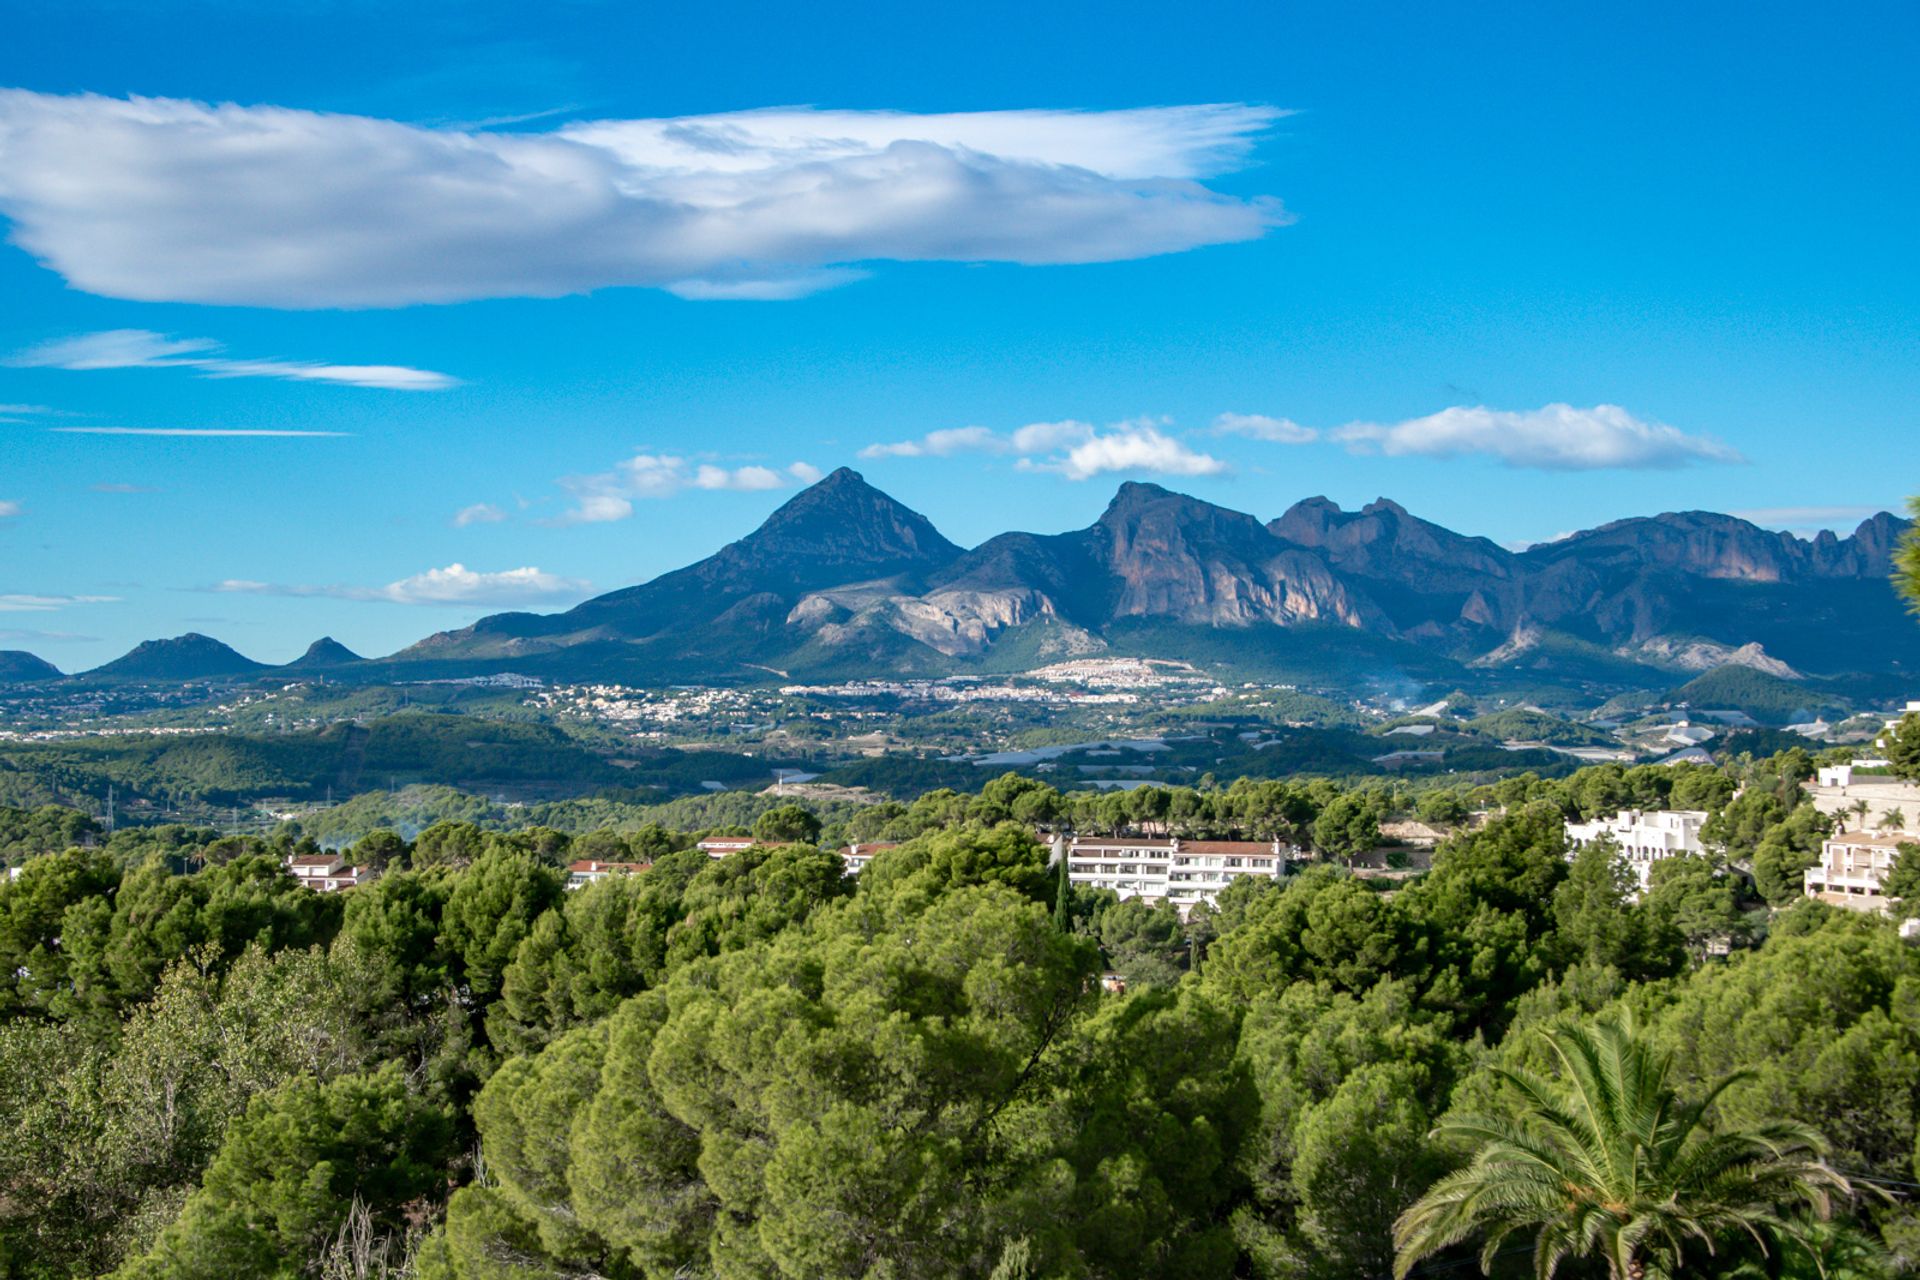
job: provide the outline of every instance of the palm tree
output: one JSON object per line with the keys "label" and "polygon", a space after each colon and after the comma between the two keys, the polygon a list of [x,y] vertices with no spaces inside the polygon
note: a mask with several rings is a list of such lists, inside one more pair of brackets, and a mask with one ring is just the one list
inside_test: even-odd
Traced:
{"label": "palm tree", "polygon": [[1474,1145],[1470,1165],[1434,1184],[1395,1224],[1396,1278],[1405,1277],[1421,1259],[1473,1236],[1483,1238],[1480,1266],[1484,1274],[1510,1237],[1530,1231],[1536,1280],[1551,1280],[1564,1260],[1576,1257],[1602,1260],[1612,1280],[1662,1280],[1687,1274],[1688,1250],[1712,1252],[1725,1241],[1747,1239],[1765,1252],[1770,1239],[1800,1239],[1800,1229],[1780,1212],[1787,1205],[1804,1205],[1817,1219],[1829,1216],[1832,1197],[1852,1194],[1848,1181],[1823,1163],[1824,1140],[1807,1127],[1784,1121],[1715,1133],[1704,1125],[1705,1114],[1738,1075],[1722,1081],[1697,1103],[1683,1104],[1668,1083],[1670,1062],[1643,1041],[1629,1021],[1570,1028],[1545,1036],[1561,1068],[1553,1081],[1520,1071],[1498,1073],[1523,1095],[1520,1118],[1468,1116],[1443,1122],[1434,1135]]}
{"label": "palm tree", "polygon": [[1864,831],[1866,818],[1870,810],[1869,802],[1864,799],[1857,799],[1849,808],[1855,814],[1857,823],[1857,830]]}
{"label": "palm tree", "polygon": [[1905,818],[1903,809],[1896,808],[1887,810],[1883,813],[1879,826],[1881,830],[1902,831],[1905,827]]}

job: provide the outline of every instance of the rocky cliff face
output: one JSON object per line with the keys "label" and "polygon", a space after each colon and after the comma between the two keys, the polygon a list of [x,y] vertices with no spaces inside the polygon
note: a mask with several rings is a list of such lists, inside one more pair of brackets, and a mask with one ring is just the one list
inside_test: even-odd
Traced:
{"label": "rocky cliff face", "polygon": [[1392,632],[1385,615],[1348,591],[1324,561],[1276,537],[1255,519],[1148,484],[1124,484],[1095,527],[1095,552],[1118,587],[1111,610],[1114,618],[1153,618],[1200,625],[1242,627],[1264,622],[1285,626],[1314,620]]}

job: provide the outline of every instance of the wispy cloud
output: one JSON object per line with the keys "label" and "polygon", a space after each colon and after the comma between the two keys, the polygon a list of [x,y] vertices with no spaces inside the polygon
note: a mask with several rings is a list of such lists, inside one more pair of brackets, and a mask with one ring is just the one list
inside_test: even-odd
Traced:
{"label": "wispy cloud", "polygon": [[331,431],[268,429],[140,428],[103,426],[99,427],[55,427],[47,430],[57,433],[91,435],[165,437],[251,438],[346,438],[350,433]]}
{"label": "wispy cloud", "polygon": [[8,519],[17,517],[22,514],[23,508],[19,502],[12,500],[0,500],[0,519]]}
{"label": "wispy cloud", "polygon": [[1213,423],[1213,432],[1218,435],[1236,435],[1271,443],[1302,444],[1313,442],[1320,437],[1316,429],[1303,426],[1288,419],[1271,417],[1266,415],[1226,412],[1218,415]]}
{"label": "wispy cloud", "polygon": [[216,593],[333,599],[413,605],[464,605],[521,606],[575,601],[591,593],[592,585],[588,580],[555,575],[532,566],[492,572],[476,571],[456,562],[443,568],[436,568],[381,586],[323,585],[288,585],[238,579],[225,580],[207,589]]}
{"label": "wispy cloud", "polygon": [[223,345],[213,339],[173,337],[149,330],[123,329],[96,332],[43,343],[12,355],[6,363],[19,367],[44,367],[80,371],[138,368],[183,368],[197,371],[201,376],[220,379],[257,377],[404,391],[439,391],[459,385],[459,380],[444,373],[392,365],[352,365],[279,359],[240,359],[219,355]]}
{"label": "wispy cloud", "polygon": [[74,606],[118,602],[118,597],[99,595],[49,595],[18,593],[0,593],[0,612],[50,612]]}
{"label": "wispy cloud", "polygon": [[91,492],[122,495],[149,494],[161,492],[157,487],[117,482],[107,482],[90,485]]}
{"label": "wispy cloud", "polygon": [[1005,433],[978,426],[938,430],[917,439],[868,445],[858,455],[867,459],[945,457],[968,452],[1017,456],[1017,469],[1052,472],[1078,482],[1113,471],[1188,476],[1218,475],[1230,470],[1224,462],[1196,450],[1159,429],[1169,423],[1164,419],[1135,419],[1100,428],[1083,421],[1068,419],[1029,424]]}
{"label": "wispy cloud", "polygon": [[1354,452],[1402,456],[1452,457],[1475,454],[1495,458],[1511,467],[1549,470],[1670,469],[1698,463],[1737,463],[1745,460],[1735,449],[1708,437],[1689,434],[1665,424],[1643,420],[1617,406],[1604,404],[1585,409],[1558,402],[1535,410],[1507,411],[1480,406],[1450,408],[1429,416],[1391,424],[1357,422],[1336,429],[1331,436]]}
{"label": "wispy cloud", "polygon": [[1765,527],[1784,529],[1817,529],[1839,523],[1850,523],[1863,521],[1882,511],[1897,512],[1901,504],[1895,502],[1877,505],[1857,504],[1791,506],[1734,510],[1730,514]]}
{"label": "wispy cloud", "polygon": [[11,643],[98,643],[99,637],[71,632],[30,629],[0,628],[0,642]]}
{"label": "wispy cloud", "polygon": [[1203,181],[1236,168],[1282,111],[1262,106],[1219,104],[1102,111],[1018,110],[945,114],[784,109],[674,118],[573,122],[547,132],[444,128],[282,108],[0,91],[0,131],[8,152],[0,173],[0,210],[14,222],[13,240],[80,290],[129,299],[301,308],[391,306],[513,296],[556,296],[614,286],[662,287],[690,297],[781,299],[844,283],[858,264],[888,261],[1102,263],[1256,239],[1289,219],[1278,200],[1222,195]]}
{"label": "wispy cloud", "polygon": [[915,440],[870,444],[859,451],[859,457],[866,459],[877,459],[901,457],[944,457],[963,452],[1004,452],[1012,446],[1007,439],[983,425],[935,430]]}
{"label": "wispy cloud", "polygon": [[781,471],[760,464],[729,468],[708,463],[698,463],[679,456],[641,453],[616,465],[610,472],[564,478],[558,483],[570,494],[573,506],[550,523],[562,524],[605,523],[630,518],[636,501],[668,498],[688,489],[715,491],[769,491],[817,481],[823,473],[811,464],[796,461]]}
{"label": "wispy cloud", "polygon": [[488,524],[504,522],[509,518],[508,513],[499,507],[488,503],[476,503],[463,508],[455,514],[451,521],[453,527],[462,528],[477,524]]}

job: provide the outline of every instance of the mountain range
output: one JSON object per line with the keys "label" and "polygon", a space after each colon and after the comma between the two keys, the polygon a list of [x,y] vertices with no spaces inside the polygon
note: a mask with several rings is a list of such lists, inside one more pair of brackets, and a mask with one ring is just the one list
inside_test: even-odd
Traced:
{"label": "mountain range", "polygon": [[[1920,636],[1888,585],[1893,549],[1908,522],[1881,512],[1844,539],[1826,531],[1809,541],[1725,515],[1693,511],[1621,520],[1518,552],[1432,524],[1385,498],[1350,513],[1323,497],[1303,500],[1268,522],[1147,483],[1125,483],[1093,526],[1062,534],[1005,533],[969,550],[950,542],[926,519],[843,467],[795,496],[753,532],[698,563],[555,614],[503,613],[426,639],[386,659],[366,660],[325,639],[287,669],[367,680],[511,670],[561,679],[644,681],[911,675],[1026,668],[1067,657],[1108,652],[1359,672],[1391,668],[1439,679],[1475,672],[1653,688],[1674,684],[1673,674],[1739,663],[1777,676],[1902,675],[1920,656]],[[268,670],[204,636],[146,643],[88,678],[150,679],[243,676]]]}

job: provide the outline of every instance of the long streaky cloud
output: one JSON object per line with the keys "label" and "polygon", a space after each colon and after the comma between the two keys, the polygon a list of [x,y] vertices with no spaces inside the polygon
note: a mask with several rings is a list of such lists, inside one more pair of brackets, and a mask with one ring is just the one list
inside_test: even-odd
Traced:
{"label": "long streaky cloud", "polygon": [[414,605],[478,605],[501,606],[545,604],[577,600],[592,592],[592,584],[588,580],[559,576],[531,566],[499,571],[476,571],[458,563],[436,568],[381,586],[279,584],[231,578],[206,589],[217,593],[334,599]]}
{"label": "long streaky cloud", "polygon": [[403,366],[381,365],[351,365],[277,359],[239,359],[218,355],[222,344],[210,339],[176,337],[142,329],[107,330],[44,343],[15,354],[5,362],[16,367],[43,367],[77,371],[113,370],[135,368],[185,368],[214,379],[263,378],[404,391],[438,391],[459,385],[459,380],[443,373]]}
{"label": "long streaky cloud", "polygon": [[1222,195],[1203,181],[1236,168],[1282,111],[1258,105],[1214,104],[1104,111],[1018,110],[942,114],[784,109],[674,118],[575,122],[547,132],[492,132],[274,107],[0,90],[0,212],[13,222],[12,240],[79,290],[124,299],[296,308],[381,307],[519,296],[551,297],[619,286],[662,287],[688,297],[782,300],[857,280],[861,263],[927,261],[1063,264],[1118,261],[1256,239],[1290,219],[1278,200]]}
{"label": "long streaky cloud", "polygon": [[1602,404],[1587,409],[1557,402],[1535,410],[1511,411],[1478,406],[1449,408],[1428,416],[1390,424],[1360,422],[1337,428],[1330,436],[1353,452],[1403,456],[1452,457],[1477,455],[1495,458],[1509,467],[1544,470],[1671,469],[1699,463],[1739,463],[1745,460],[1734,448],[1708,437],[1690,434],[1672,426],[1642,419],[1616,405]]}
{"label": "long streaky cloud", "polygon": [[69,434],[123,436],[229,438],[344,438],[352,433],[312,430],[256,429],[144,428],[102,426],[98,427],[65,427],[47,428],[51,432]]}
{"label": "long streaky cloud", "polygon": [[0,593],[0,612],[49,612],[74,606],[118,602],[118,597],[99,595],[49,595],[22,593]]}

